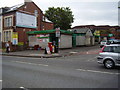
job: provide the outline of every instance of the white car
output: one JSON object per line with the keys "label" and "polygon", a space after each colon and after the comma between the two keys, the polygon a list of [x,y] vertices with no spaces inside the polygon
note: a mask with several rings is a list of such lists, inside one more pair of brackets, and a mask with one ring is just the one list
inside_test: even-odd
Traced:
{"label": "white car", "polygon": [[108,40],[104,40],[100,42],[100,46],[101,48],[105,45],[107,45],[109,41]]}

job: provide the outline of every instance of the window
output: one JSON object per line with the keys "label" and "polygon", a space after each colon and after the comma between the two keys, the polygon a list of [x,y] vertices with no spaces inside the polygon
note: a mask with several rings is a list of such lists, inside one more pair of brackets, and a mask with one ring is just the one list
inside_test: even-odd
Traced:
{"label": "window", "polygon": [[45,16],[42,16],[42,20],[45,21]]}
{"label": "window", "polygon": [[104,48],[103,52],[109,52],[116,53],[120,53],[120,46],[109,46]]}
{"label": "window", "polygon": [[36,10],[35,9],[34,13],[37,18],[38,15],[38,11]]}
{"label": "window", "polygon": [[111,51],[111,47],[105,47],[103,51],[104,52],[110,52]]}
{"label": "window", "polygon": [[4,21],[4,25],[5,27],[9,27],[12,26],[12,16],[8,17],[5,17]]}
{"label": "window", "polygon": [[113,52],[118,53],[120,53],[120,46],[117,46],[113,47]]}
{"label": "window", "polygon": [[12,41],[12,31],[11,30],[8,30],[4,31],[4,42]]}

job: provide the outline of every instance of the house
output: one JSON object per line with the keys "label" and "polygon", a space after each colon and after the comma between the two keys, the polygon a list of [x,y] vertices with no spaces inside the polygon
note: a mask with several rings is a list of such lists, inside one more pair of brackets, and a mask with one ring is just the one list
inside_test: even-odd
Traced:
{"label": "house", "polygon": [[11,50],[13,50],[13,51],[19,48],[19,47],[25,49],[28,45],[28,37],[26,33],[26,32],[31,31],[37,31],[53,29],[53,23],[49,21],[50,22],[45,22],[46,18],[43,13],[42,11],[33,1],[29,0],[24,0],[24,3],[10,7],[5,7],[4,9],[4,13],[2,13],[3,20],[2,23],[3,29],[2,27],[3,31],[2,36],[3,47],[4,45],[7,41],[10,41],[11,43]]}
{"label": "house", "polygon": [[2,43],[1,37],[2,39],[2,34],[1,36],[2,32],[2,20],[1,9],[0,11],[0,48],[2,48],[1,41]]}
{"label": "house", "polygon": [[3,9],[1,7],[0,12],[0,42],[2,42],[2,15]]}
{"label": "house", "polygon": [[94,36],[91,30],[92,29],[86,28],[82,28],[78,29],[71,29],[69,30],[74,32],[73,37],[73,47],[77,46],[81,46],[86,45],[84,46],[94,45],[95,43],[94,44],[95,39],[94,41]]}

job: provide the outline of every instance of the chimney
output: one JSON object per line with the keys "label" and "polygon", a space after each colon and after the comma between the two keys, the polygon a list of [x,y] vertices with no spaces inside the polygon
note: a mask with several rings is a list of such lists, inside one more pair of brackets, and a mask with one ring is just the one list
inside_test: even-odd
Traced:
{"label": "chimney", "polygon": [[24,0],[25,4],[27,2],[34,2],[31,0]]}

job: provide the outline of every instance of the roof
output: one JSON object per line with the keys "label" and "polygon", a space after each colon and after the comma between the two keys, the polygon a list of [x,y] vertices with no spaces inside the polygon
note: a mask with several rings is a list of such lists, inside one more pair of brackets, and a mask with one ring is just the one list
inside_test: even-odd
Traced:
{"label": "roof", "polygon": [[79,25],[81,26],[76,26],[71,29],[83,28],[87,27],[88,28],[95,27],[95,25]]}
{"label": "roof", "polygon": [[52,23],[51,21],[46,18],[45,17],[45,22]]}
{"label": "roof", "polygon": [[[44,34],[55,33],[56,30],[54,29],[52,30],[48,30],[36,31],[30,31],[26,33],[28,34]],[[61,33],[66,34],[74,34],[72,32],[64,30],[60,30]]]}
{"label": "roof", "polygon": [[82,28],[78,29],[71,29],[71,31],[73,31],[77,33],[84,33],[84,34],[89,30],[91,29],[88,28]]}
{"label": "roof", "polygon": [[9,10],[5,12],[8,12],[16,10],[25,4],[24,3],[16,5],[8,8],[10,9]]}

